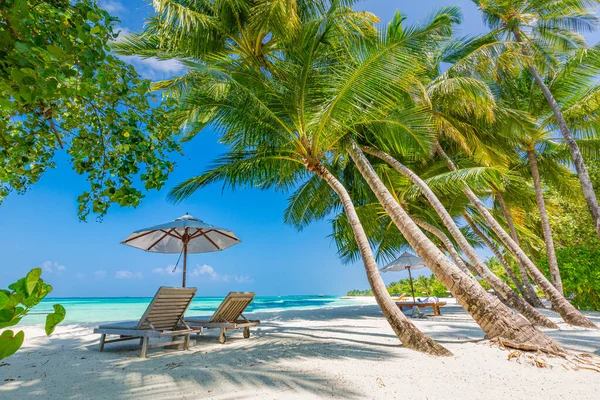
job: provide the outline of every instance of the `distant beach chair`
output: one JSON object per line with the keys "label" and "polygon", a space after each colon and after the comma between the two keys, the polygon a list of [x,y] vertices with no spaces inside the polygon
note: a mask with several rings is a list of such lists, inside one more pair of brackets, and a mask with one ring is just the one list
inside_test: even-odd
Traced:
{"label": "distant beach chair", "polygon": [[411,301],[396,302],[396,304],[403,312],[403,308],[408,308],[417,307],[421,308],[428,307],[432,307],[434,316],[438,316],[441,315],[441,307],[446,305],[446,302],[441,301],[437,300],[432,300],[426,299],[428,300],[422,302],[420,301],[415,302]]}
{"label": "distant beach chair", "polygon": [[222,302],[212,316],[208,320],[201,317],[191,317],[185,318],[185,322],[194,329],[199,328],[209,329],[220,328],[219,342],[222,344],[226,342],[226,338],[227,330],[244,329],[244,338],[250,338],[250,327],[254,327],[260,324],[260,320],[249,320],[242,314],[253,300],[255,293],[251,292],[230,292]]}
{"label": "distant beach chair", "polygon": [[401,302],[407,300],[408,298],[406,293],[402,293],[400,296],[396,297],[392,297],[392,300],[399,302]]}
{"label": "distant beach chair", "polygon": [[[197,289],[193,288],[179,288],[163,286],[159,288],[152,301],[139,321],[126,321],[117,323],[102,325],[94,329],[94,333],[101,334],[100,343],[100,351],[104,350],[104,344],[129,340],[140,339],[141,348],[141,357],[145,358],[149,348],[162,347],[182,344],[186,351],[189,347],[190,335],[197,331],[186,324],[183,317],[194,297]],[[156,343],[149,345],[150,338],[158,338],[169,337],[174,338],[183,337],[182,339]],[[107,340],[106,335],[118,335],[119,338]]]}

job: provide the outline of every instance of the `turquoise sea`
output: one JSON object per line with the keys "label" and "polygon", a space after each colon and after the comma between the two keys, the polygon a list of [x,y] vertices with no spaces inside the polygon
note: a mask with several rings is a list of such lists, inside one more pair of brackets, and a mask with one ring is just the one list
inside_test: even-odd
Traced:
{"label": "turquoise sea", "polygon": [[[132,320],[140,318],[152,298],[148,297],[126,297],[117,298],[59,298],[45,299],[23,319],[22,324],[39,324],[44,322],[46,314],[52,311],[52,305],[57,303],[63,305],[68,313],[63,323],[77,323]],[[329,307],[335,307],[360,304],[369,300],[365,299],[343,299],[337,296],[257,296],[248,308],[246,313],[261,312],[273,312],[289,310],[315,309]],[[212,314],[223,299],[223,297],[196,297],[187,312],[186,316],[208,316]]]}

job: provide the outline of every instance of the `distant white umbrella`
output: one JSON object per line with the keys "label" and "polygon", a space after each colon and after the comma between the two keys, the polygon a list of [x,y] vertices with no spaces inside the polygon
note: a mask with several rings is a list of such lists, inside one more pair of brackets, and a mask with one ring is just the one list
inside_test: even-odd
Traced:
{"label": "distant white umbrella", "polygon": [[187,214],[170,222],[142,229],[134,232],[120,243],[150,252],[173,254],[183,254],[183,280],[182,287],[186,286],[187,253],[203,253],[223,250],[241,242],[232,231],[211,225],[197,219]]}
{"label": "distant white umbrella", "polygon": [[386,266],[380,269],[381,272],[400,271],[407,270],[409,274],[410,283],[412,292],[413,302],[416,302],[415,297],[412,277],[411,272],[412,269],[419,269],[426,268],[426,266],[420,258],[408,252],[404,252],[400,257],[390,263]]}

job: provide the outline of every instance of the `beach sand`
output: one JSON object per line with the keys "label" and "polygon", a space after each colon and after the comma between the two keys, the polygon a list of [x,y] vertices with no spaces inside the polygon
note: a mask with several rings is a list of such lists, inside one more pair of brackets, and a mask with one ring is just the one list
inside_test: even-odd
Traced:
{"label": "beach sand", "polygon": [[[147,359],[140,359],[137,341],[109,344],[104,352],[98,352],[98,335],[91,334],[94,324],[59,326],[51,337],[46,337],[41,326],[26,326],[26,344],[16,355],[0,362],[0,398],[5,399],[254,399],[305,399],[309,398],[372,399],[579,399],[600,399],[600,372],[566,370],[562,359],[544,357],[552,368],[539,368],[528,358],[508,360],[509,351],[500,349],[483,338],[483,333],[460,307],[450,305],[443,308],[443,316],[412,320],[416,325],[454,353],[454,357],[436,358],[405,349],[398,341],[376,305],[358,305],[337,308],[252,314],[264,321],[249,339],[243,339],[241,331],[230,333],[227,344],[217,343],[218,331],[205,332],[188,352],[165,349],[151,349]],[[548,331],[549,335],[570,350],[600,355],[600,332],[575,328],[560,323],[560,331]],[[587,314],[600,326],[600,313]],[[561,322],[555,313],[545,311],[556,322]]]}

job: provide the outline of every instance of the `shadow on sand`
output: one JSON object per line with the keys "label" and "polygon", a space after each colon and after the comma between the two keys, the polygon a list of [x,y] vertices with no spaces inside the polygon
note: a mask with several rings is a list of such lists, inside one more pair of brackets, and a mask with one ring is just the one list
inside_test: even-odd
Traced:
{"label": "shadow on sand", "polygon": [[[375,324],[383,317],[377,306],[355,306],[336,310],[334,319],[328,310],[308,310],[279,313],[256,313],[251,316],[263,319],[264,323],[254,331],[250,339],[243,339],[240,332],[233,332],[224,346],[217,342],[218,331],[210,331],[196,339],[196,344],[188,351],[152,350],[147,359],[139,359],[139,349],[135,341],[112,344],[102,353],[98,351],[98,337],[90,334],[90,327],[75,327],[69,332],[42,339],[38,348],[24,349],[8,360],[6,365],[0,367],[0,398],[72,399],[109,398],[102,393],[119,393],[119,398],[194,398],[211,397],[226,399],[256,397],[268,386],[269,394],[289,392],[299,397],[329,396],[348,399],[363,398],[365,393],[358,392],[352,383],[340,379],[337,371],[301,369],[290,362],[296,359],[338,360],[343,362],[389,360],[402,362],[404,352],[401,345],[389,327]],[[444,307],[442,316],[414,320],[418,327],[442,344],[476,342],[483,340],[483,333],[466,312],[459,307]],[[570,328],[566,326],[562,331],[546,331],[549,335],[568,348],[600,354],[597,337],[584,330]],[[301,319],[315,322],[310,327],[302,326]],[[547,314],[557,320],[552,311],[544,310]],[[14,377],[13,367],[21,373]],[[594,317],[595,322],[600,325],[600,318]],[[178,391],[184,385],[185,391]]]}

